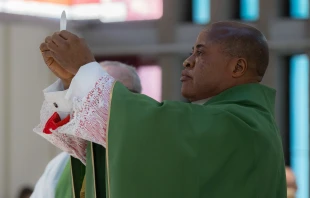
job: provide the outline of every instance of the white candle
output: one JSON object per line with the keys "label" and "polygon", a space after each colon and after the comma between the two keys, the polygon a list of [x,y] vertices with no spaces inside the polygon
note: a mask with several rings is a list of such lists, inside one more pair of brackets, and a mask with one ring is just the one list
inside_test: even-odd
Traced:
{"label": "white candle", "polygon": [[65,30],[66,30],[67,21],[66,18],[66,13],[64,10],[61,15],[60,24],[60,31]]}

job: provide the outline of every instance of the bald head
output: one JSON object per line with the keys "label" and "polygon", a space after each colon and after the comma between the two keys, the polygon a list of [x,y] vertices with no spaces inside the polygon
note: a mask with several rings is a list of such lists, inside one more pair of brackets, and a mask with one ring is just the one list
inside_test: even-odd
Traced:
{"label": "bald head", "polygon": [[247,61],[248,69],[253,70],[261,79],[264,75],[269,63],[269,50],[266,38],[260,31],[253,27],[242,23],[236,22],[229,22],[220,22],[214,23],[209,26],[205,29],[208,33],[209,39],[216,43],[221,43],[223,52],[232,57],[243,58]]}
{"label": "bald head", "polygon": [[214,96],[229,88],[243,84],[252,83],[257,83],[261,81],[267,68],[269,60],[269,51],[266,39],[260,31],[248,25],[237,22],[219,22],[209,25],[200,32],[192,49],[192,53],[183,63],[184,69],[181,80],[182,82],[182,86],[181,90],[184,97],[191,101],[196,101]]}
{"label": "bald head", "polygon": [[141,93],[142,88],[141,87],[140,79],[134,67],[124,64],[120,62],[114,61],[105,61],[100,63],[101,65],[109,74],[110,75],[118,81],[120,82],[124,85],[131,91],[137,93]]}

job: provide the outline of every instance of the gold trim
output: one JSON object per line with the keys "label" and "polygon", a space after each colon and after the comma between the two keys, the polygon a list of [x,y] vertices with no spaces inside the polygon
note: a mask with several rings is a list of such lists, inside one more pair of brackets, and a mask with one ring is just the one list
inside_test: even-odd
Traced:
{"label": "gold trim", "polygon": [[117,81],[116,80],[113,84],[112,88],[111,89],[110,95],[109,108],[107,123],[106,132],[106,159],[107,173],[108,189],[107,188],[108,192],[108,198],[110,198],[111,197],[110,192],[110,182],[109,165],[108,148],[108,132],[110,119],[110,115],[111,109],[112,99],[114,87]]}
{"label": "gold trim", "polygon": [[82,186],[80,192],[80,198],[85,198],[86,194],[85,196],[86,190],[86,179],[85,175],[83,181]]}
{"label": "gold trim", "polygon": [[94,143],[90,142],[91,146],[91,155],[92,161],[93,175],[94,190],[94,192],[95,198],[97,198],[96,185],[95,173],[94,158],[93,148],[93,144]]}
{"label": "gold trim", "polygon": [[71,168],[70,166],[71,173],[71,177],[72,181],[71,179],[72,183],[72,188],[73,198],[76,198],[75,194],[74,181],[72,167],[72,160],[70,155],[70,164]]}

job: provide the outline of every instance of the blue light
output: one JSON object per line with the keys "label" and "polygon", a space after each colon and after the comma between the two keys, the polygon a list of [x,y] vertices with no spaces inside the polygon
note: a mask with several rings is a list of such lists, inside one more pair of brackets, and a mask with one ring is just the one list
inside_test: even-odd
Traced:
{"label": "blue light", "polygon": [[194,23],[203,24],[207,24],[210,20],[210,0],[193,0],[192,3],[193,11],[192,9],[193,17],[193,21]]}
{"label": "blue light", "polygon": [[259,0],[240,0],[240,18],[241,20],[250,21],[255,21],[259,19]]}
{"label": "blue light", "polygon": [[291,166],[296,176],[298,188],[297,194],[297,198],[309,198],[309,59],[306,54],[292,56],[290,63],[290,119],[290,150]]}
{"label": "blue light", "polygon": [[309,18],[309,0],[290,0],[290,15],[292,18],[301,19],[305,19]]}

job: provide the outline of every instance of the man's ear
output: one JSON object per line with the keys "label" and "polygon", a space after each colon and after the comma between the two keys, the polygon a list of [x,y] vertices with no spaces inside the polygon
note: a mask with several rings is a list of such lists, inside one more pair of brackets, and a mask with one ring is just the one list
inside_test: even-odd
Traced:
{"label": "man's ear", "polygon": [[243,58],[238,58],[233,61],[232,70],[232,77],[237,78],[238,78],[244,75],[247,69],[248,65],[247,66],[247,61]]}

